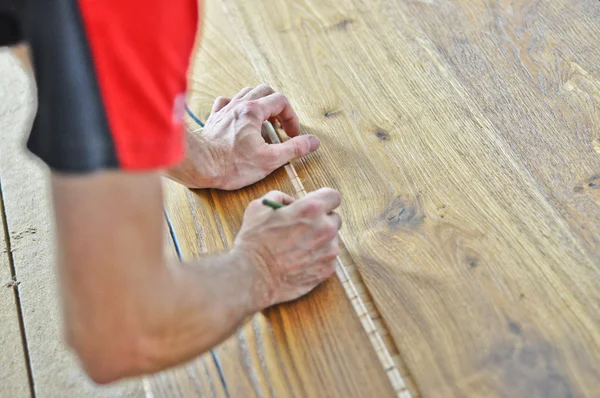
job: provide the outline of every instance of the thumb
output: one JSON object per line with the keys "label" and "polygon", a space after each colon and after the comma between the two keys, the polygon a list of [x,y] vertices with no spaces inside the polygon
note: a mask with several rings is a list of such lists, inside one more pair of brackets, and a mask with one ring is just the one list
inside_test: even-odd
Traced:
{"label": "thumb", "polygon": [[269,145],[269,149],[273,160],[273,169],[278,168],[291,160],[300,158],[309,154],[317,150],[320,145],[320,141],[316,136],[310,135],[302,135],[291,138],[283,143]]}

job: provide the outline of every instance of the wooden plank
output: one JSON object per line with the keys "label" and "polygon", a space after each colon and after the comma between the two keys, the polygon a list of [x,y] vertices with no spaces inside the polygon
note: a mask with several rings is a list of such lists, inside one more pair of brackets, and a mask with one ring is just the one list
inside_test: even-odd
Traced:
{"label": "wooden plank", "polygon": [[[393,396],[391,387],[360,323],[353,311],[338,280],[333,278],[305,299],[273,308],[256,315],[234,336],[215,349],[216,358],[220,363],[228,392],[233,396],[361,396],[372,393],[376,396]],[[167,183],[166,204],[184,256],[188,258],[205,253],[220,251],[231,245],[235,232],[239,229],[244,209],[251,200],[271,190],[276,189],[294,194],[284,170],[279,170],[263,182],[236,192],[206,191],[190,192],[176,183]]]}
{"label": "wooden plank", "polygon": [[[224,0],[229,16],[259,76],[292,97],[305,131],[321,136],[322,149],[297,164],[298,173],[308,189],[329,184],[343,192],[344,241],[362,276],[423,396],[595,396],[599,394],[600,354],[599,268],[551,204],[527,168],[482,109],[480,98],[463,86],[420,27],[422,16],[385,1],[347,0],[324,2],[314,0],[264,1]],[[503,99],[512,108],[527,106],[511,98]],[[453,19],[443,20],[452,29]]]}
{"label": "wooden plank", "polygon": [[[357,270],[356,265],[343,243],[343,237],[339,233],[340,243],[340,254],[337,259],[336,270],[336,275],[339,279],[351,304],[363,327],[376,354],[386,373],[396,395],[405,398],[410,398],[414,386],[403,363],[400,361],[396,346],[388,336],[389,332],[387,327],[381,319],[380,313],[374,304],[371,296],[365,287],[364,283]],[[307,194],[293,164],[286,164],[284,167],[297,197],[301,197]],[[277,132],[270,123],[264,123],[263,132],[268,138],[271,143],[280,143],[285,134],[281,131]]]}
{"label": "wooden plank", "polygon": [[534,179],[549,202],[565,220],[573,235],[595,263],[600,264],[600,155],[600,73],[600,48],[596,45],[600,40],[600,4],[594,0],[541,2],[516,1],[510,4],[488,0],[480,2],[466,1],[446,3],[439,7],[421,2],[389,2],[390,8],[401,7],[408,15],[421,16],[419,25],[469,94],[480,99],[480,108],[487,118]]}
{"label": "wooden plank", "polygon": [[23,397],[30,396],[31,392],[27,373],[26,352],[22,341],[19,323],[19,310],[17,306],[17,298],[18,282],[13,277],[11,269],[9,243],[5,230],[4,208],[2,204],[2,189],[0,180],[0,304],[0,346],[2,350],[0,354],[0,380],[2,380],[2,394],[12,397]]}
{"label": "wooden plank", "polygon": [[[210,352],[189,363],[149,376],[144,379],[145,388],[147,395],[156,398],[187,397],[191,396],[204,397],[223,398],[227,397],[227,393],[223,384],[217,367]],[[176,266],[180,260],[180,255],[178,247],[179,243],[174,240],[174,232],[171,227],[170,218],[165,225],[166,255],[172,266]]]}
{"label": "wooden plank", "polygon": [[[188,91],[187,100],[188,104],[197,117],[204,121],[208,118],[213,103],[216,97],[221,96],[231,97],[243,88],[249,86],[255,86],[261,83],[254,71],[252,66],[240,47],[234,32],[218,0],[206,0],[200,17],[203,21],[203,29],[198,34],[188,74]],[[199,128],[192,119],[188,118],[189,126],[193,129]]]}
{"label": "wooden plank", "polygon": [[0,172],[8,230],[11,241],[16,277],[20,282],[19,291],[26,337],[28,344],[35,394],[39,397],[143,397],[143,390],[140,380],[132,380],[107,387],[98,387],[86,377],[74,357],[63,344],[60,331],[61,325],[60,310],[54,264],[53,232],[47,169],[43,169],[25,153],[22,143],[29,131],[34,113],[36,99],[32,80],[22,70],[18,60],[9,52],[2,52],[0,56],[0,85],[3,89],[0,104],[0,129],[2,136],[0,163]]}
{"label": "wooden plank", "polygon": [[[191,108],[202,120],[206,120],[215,97],[219,95],[231,96],[245,86],[255,86],[260,82],[242,52],[226,17],[217,1],[209,0],[206,4],[206,16],[204,24],[204,35],[201,45],[201,50],[196,50],[190,74],[190,88],[188,99]],[[268,343],[272,335],[270,321],[262,316],[258,316],[238,334],[237,338],[232,338],[218,349],[214,351],[216,360],[222,365],[223,372],[232,396],[271,395],[274,391],[287,396],[291,393],[304,395],[296,381],[290,380],[287,374],[278,373],[271,375],[272,369],[265,371],[265,366],[270,369],[274,364],[265,363],[265,358],[270,359],[279,356],[269,344],[263,347],[263,341]],[[215,206],[211,194],[200,193],[196,200],[202,201],[192,212],[197,216],[193,224],[180,217],[185,214],[180,211],[170,212],[173,223],[184,233],[179,233],[180,241],[183,251],[192,254],[199,251],[203,253],[223,250],[230,243],[231,239],[207,239],[207,235],[222,229],[220,219],[211,210],[207,213],[196,209],[209,209]],[[191,199],[190,194],[184,195],[181,186],[179,194],[175,193],[177,188],[172,186],[167,192],[167,202],[172,209],[183,209]],[[233,213],[234,218],[232,222],[239,222],[243,206]],[[291,189],[291,185],[287,184],[287,189]],[[285,179],[284,174],[279,177]]]}

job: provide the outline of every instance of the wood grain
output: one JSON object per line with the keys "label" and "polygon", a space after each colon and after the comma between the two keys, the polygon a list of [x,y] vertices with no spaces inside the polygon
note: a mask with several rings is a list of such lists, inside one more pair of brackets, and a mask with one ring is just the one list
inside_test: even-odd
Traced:
{"label": "wood grain", "polygon": [[[191,108],[202,120],[206,120],[215,97],[219,95],[231,96],[245,86],[255,86],[260,82],[242,52],[230,26],[217,1],[209,0],[205,6],[206,16],[202,41],[200,49],[195,51],[190,76],[190,87],[188,99]],[[272,358],[281,357],[278,352],[280,343],[274,344],[268,340],[274,337],[270,318],[262,315],[256,317],[239,334],[214,351],[215,357],[222,367],[228,389],[232,396],[295,395],[307,395],[306,388],[300,385],[293,369],[288,376],[287,369],[277,372],[273,371],[283,360],[293,361],[284,356],[273,363]],[[173,223],[178,231],[184,231],[180,238],[182,250],[188,253],[220,251],[231,243],[232,236],[231,231],[236,231],[244,206],[239,206],[232,214],[234,218],[224,222],[219,220],[232,210],[226,208],[218,209],[211,194],[201,193],[195,200],[201,200],[201,204],[194,207],[195,220],[191,223],[181,218],[182,214],[180,210],[186,207],[185,201],[190,199],[190,194],[184,195],[185,190],[173,195],[177,188],[172,186],[166,192],[168,207],[176,210],[169,212]],[[280,172],[279,181],[293,194],[293,185],[286,182],[285,173]],[[305,375],[308,384],[315,384],[313,372]],[[223,225],[227,225],[235,224],[226,237]],[[333,395],[344,393],[344,389],[332,386],[334,390]],[[212,234],[221,236],[221,240],[207,239]],[[369,346],[368,340],[358,345],[365,348]],[[340,379],[334,378],[323,383],[331,383]],[[349,323],[348,327],[358,326],[354,321]],[[260,191],[264,193],[269,189],[261,186]],[[206,213],[197,209],[213,209]],[[292,361],[285,367],[295,367]],[[376,387],[388,391],[386,386]],[[339,295],[340,291],[337,286],[335,292]],[[369,307],[375,312],[373,304]],[[190,126],[194,127],[192,119]],[[318,388],[319,382],[313,388]]]}
{"label": "wood grain", "polygon": [[[398,366],[397,349],[394,344],[390,344],[390,340],[381,337],[388,333],[388,329],[380,319],[380,315],[377,309],[373,304],[370,295],[364,291],[364,284],[356,270],[356,266],[345,246],[343,238],[338,232],[338,237],[340,241],[340,252],[336,260],[336,275],[343,287],[347,297],[360,321],[362,326],[368,337],[372,347],[375,351],[396,395],[402,398],[411,398],[409,387],[413,387],[410,378],[408,384],[401,372],[406,368]],[[287,163],[284,168],[293,188],[296,197],[300,198],[306,195],[307,193],[297,173],[293,164]],[[283,131],[277,132],[270,122],[263,122],[262,133],[271,144],[277,144],[282,142],[280,137],[285,135]]]}
{"label": "wood grain", "polygon": [[[192,56],[188,76],[188,90],[187,101],[194,114],[204,122],[208,117],[215,98],[219,96],[225,96],[230,98],[243,88],[249,86],[254,87],[261,83],[252,66],[241,48],[233,30],[218,0],[206,0],[204,6],[204,14],[200,16],[203,20],[203,31],[198,33],[197,40]],[[188,125],[193,129],[199,128],[192,119],[188,118]]]}
{"label": "wood grain", "polygon": [[[532,165],[561,182],[579,173],[580,195],[594,196],[593,186],[584,186],[598,165],[592,158],[593,138],[582,138],[586,145],[559,139],[564,148],[554,150],[552,135],[539,128],[540,140],[530,144],[531,134],[518,134],[521,128],[510,112],[542,109],[544,101],[557,106],[556,97],[506,96],[496,101],[498,117],[487,113],[484,97],[498,95],[492,83],[470,86],[457,76],[456,67],[442,56],[443,47],[429,36],[448,36],[450,30],[488,37],[489,26],[475,13],[468,15],[477,22],[468,26],[459,25],[460,18],[447,15],[430,34],[423,26],[435,15],[439,3],[351,1],[325,2],[310,0],[224,1],[230,18],[259,76],[287,94],[299,112],[304,130],[322,137],[322,149],[297,164],[298,173],[308,189],[328,184],[343,193],[343,233],[349,250],[423,396],[515,396],[534,397],[595,396],[599,394],[600,358],[599,264],[594,254],[598,248],[593,236],[577,233],[573,221],[585,216],[575,202],[566,202],[562,210],[549,196],[551,183],[532,172]],[[572,103],[588,105],[568,114],[571,125],[589,126],[599,113],[586,96]],[[515,91],[522,90],[514,68],[503,68],[503,64],[517,61],[492,58],[498,78]],[[590,47],[594,33],[583,34],[585,27],[565,32],[570,39],[554,38],[555,47],[562,48],[569,40]],[[551,163],[555,153],[568,153],[578,171],[566,172],[566,163]],[[593,87],[599,80],[590,66],[577,83]],[[593,221],[599,212],[590,199],[578,198]],[[515,6],[514,12],[528,22],[538,11]],[[494,78],[483,71],[468,78],[485,82]],[[445,3],[446,10],[471,5],[471,1]],[[561,18],[561,7],[544,6],[557,20]],[[512,139],[502,132],[512,127]],[[499,119],[504,118],[504,130],[499,129]],[[497,5],[502,10],[515,2]],[[587,155],[575,156],[583,147]],[[554,155],[545,159],[539,151]],[[577,215],[565,222],[567,214]]]}
{"label": "wood grain", "polygon": [[[251,319],[232,337],[214,350],[221,368],[227,391],[232,397],[261,396],[362,396],[373,392],[377,396],[393,396],[390,384],[338,280],[332,279],[307,298],[267,310]],[[284,170],[280,170],[263,182],[236,192],[206,191],[191,192],[174,183],[166,183],[166,205],[184,257],[188,258],[222,250],[232,244],[235,233],[239,228],[244,209],[249,202],[271,190],[276,189],[293,194],[291,187]]]}
{"label": "wood grain", "polygon": [[[149,376],[144,379],[144,384],[146,392],[146,397],[150,396],[155,398],[188,397],[192,396],[203,397],[224,398],[228,396],[225,387],[221,381],[219,371],[210,353],[208,353],[187,364]],[[170,219],[168,219],[165,228],[166,255],[170,265],[176,267],[180,260],[179,243],[174,241]]]}
{"label": "wood grain", "polygon": [[600,113],[600,48],[595,44],[600,43],[600,5],[596,0],[579,1],[529,2],[463,1],[435,6],[421,2],[389,2],[391,7],[401,7],[408,15],[419,16],[419,26],[469,94],[478,99],[479,109],[493,125],[496,131],[531,176],[548,201],[566,222],[573,236],[596,264],[600,264]]}
{"label": "wood grain", "polygon": [[10,244],[4,228],[5,224],[4,209],[2,201],[1,179],[0,181],[0,348],[0,380],[2,380],[1,394],[12,397],[25,397],[31,395],[28,379],[25,348],[22,341],[19,322],[19,310],[17,306],[18,292],[18,282],[13,275],[10,257]]}

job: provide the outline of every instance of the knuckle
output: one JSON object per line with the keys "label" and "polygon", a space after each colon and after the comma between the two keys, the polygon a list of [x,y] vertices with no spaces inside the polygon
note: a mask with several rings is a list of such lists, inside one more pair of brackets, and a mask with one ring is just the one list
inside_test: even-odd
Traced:
{"label": "knuckle", "polygon": [[323,193],[329,196],[335,197],[337,200],[341,199],[341,196],[339,192],[333,188],[325,187],[326,188],[321,188],[323,189]]}
{"label": "knuckle", "polygon": [[324,208],[322,204],[320,202],[316,201],[306,201],[302,207],[302,211],[304,215],[311,216],[315,216],[322,212],[324,212]]}
{"label": "knuckle", "polygon": [[335,259],[331,259],[333,260],[328,260],[324,267],[323,268],[322,273],[322,277],[326,279],[333,275],[335,273],[336,265]]}
{"label": "knuckle", "polygon": [[329,239],[333,239],[336,235],[338,230],[336,225],[335,225],[331,223],[326,223],[323,229],[323,235]]}
{"label": "knuckle", "polygon": [[342,224],[342,220],[338,213],[332,213],[333,218],[334,216],[335,223],[337,227],[338,231],[341,228]]}
{"label": "knuckle", "polygon": [[278,154],[272,151],[265,151],[261,158],[262,158],[262,162],[264,171],[268,173],[272,172],[275,169],[279,166],[279,158]]}
{"label": "knuckle", "polygon": [[260,83],[256,88],[261,91],[273,91],[273,90],[269,85],[265,83]]}
{"label": "knuckle", "polygon": [[248,208],[255,208],[262,205],[262,199],[254,199],[249,203]]}
{"label": "knuckle", "polygon": [[339,247],[335,246],[333,246],[326,252],[325,256],[325,260],[328,261],[332,262],[334,260],[339,256],[340,252],[340,251]]}
{"label": "knuckle", "polygon": [[240,116],[244,117],[253,118],[257,117],[259,113],[259,106],[256,101],[252,100],[250,100],[240,104],[239,108],[239,112]]}
{"label": "knuckle", "polygon": [[274,93],[273,95],[276,100],[280,102],[287,103],[285,104],[289,103],[289,101],[287,97],[284,94],[280,93]]}
{"label": "knuckle", "polygon": [[282,156],[281,152],[276,150],[267,150],[265,159],[268,165],[274,169],[275,168],[281,165],[280,159]]}
{"label": "knuckle", "polygon": [[302,156],[304,152],[300,140],[295,140],[294,139],[292,148],[293,150],[293,156],[296,158],[298,158]]}

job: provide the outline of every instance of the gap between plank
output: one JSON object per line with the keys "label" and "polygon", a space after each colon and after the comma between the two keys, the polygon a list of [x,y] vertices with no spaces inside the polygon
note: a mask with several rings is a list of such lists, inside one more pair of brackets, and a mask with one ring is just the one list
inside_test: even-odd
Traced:
{"label": "gap between plank", "polygon": [[[17,310],[17,315],[22,346],[23,346],[23,350],[30,393],[32,398],[36,398],[35,390],[28,345],[26,335],[19,289],[18,283],[12,286]],[[5,247],[8,259],[11,277],[13,281],[17,281],[16,271],[12,250],[11,238],[9,232],[7,217],[5,210],[4,199],[2,188],[1,178],[0,181],[0,216],[5,237]]]}
{"label": "gap between plank", "polygon": [[[398,398],[413,398],[405,382],[402,377],[398,368],[392,357],[388,348],[385,344],[381,335],[358,292],[356,287],[351,279],[347,269],[341,259],[342,253],[337,259],[336,273],[353,308],[360,321],[363,328],[367,334],[374,350],[386,373],[394,391]],[[307,193],[300,179],[297,174],[294,167],[290,162],[284,166],[297,197],[304,197]],[[271,143],[281,143],[279,136],[270,122],[267,121],[263,123],[263,136],[268,137]],[[343,238],[340,232],[339,236],[342,252],[347,252]],[[380,328],[387,330],[384,324]]]}
{"label": "gap between plank", "polygon": [[[164,210],[165,217],[170,235],[172,240],[175,247],[176,252],[180,260],[183,261],[182,250],[174,228],[166,208]],[[230,398],[230,396],[226,379],[219,359],[214,350],[215,349],[210,349],[210,353],[214,363],[217,369],[226,397]],[[146,398],[153,398],[151,390],[149,390],[150,394],[146,394]]]}

